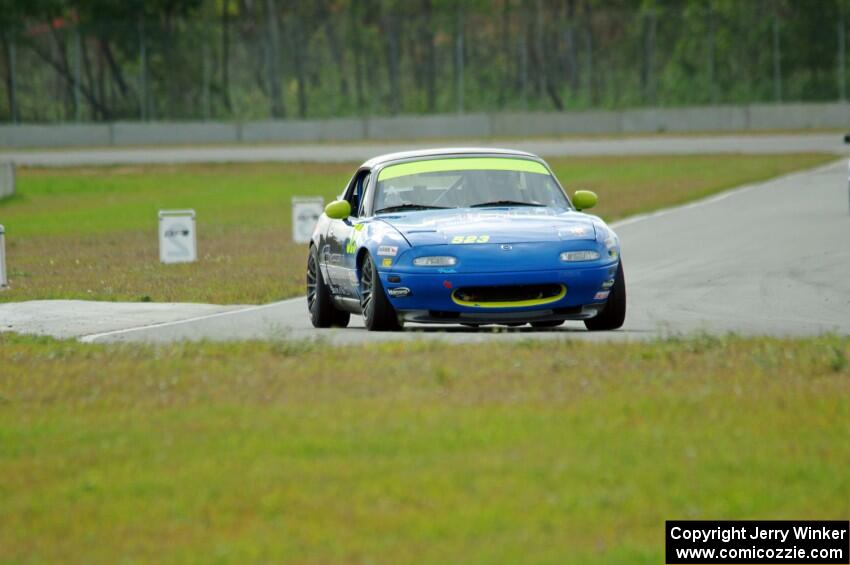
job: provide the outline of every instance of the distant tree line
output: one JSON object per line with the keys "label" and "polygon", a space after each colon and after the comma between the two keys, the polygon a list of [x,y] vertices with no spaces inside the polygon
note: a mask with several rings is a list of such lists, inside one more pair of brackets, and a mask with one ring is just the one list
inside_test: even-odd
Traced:
{"label": "distant tree line", "polygon": [[4,0],[0,0],[0,122],[32,122],[176,119],[251,119],[538,110],[552,111],[575,109],[791,101],[843,101],[847,96],[846,25],[850,0]]}

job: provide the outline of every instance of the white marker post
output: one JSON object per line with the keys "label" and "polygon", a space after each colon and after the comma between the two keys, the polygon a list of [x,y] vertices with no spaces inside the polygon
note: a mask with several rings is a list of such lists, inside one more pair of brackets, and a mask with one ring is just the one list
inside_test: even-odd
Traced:
{"label": "white marker post", "polygon": [[2,162],[0,165],[0,198],[4,198],[15,194],[15,166],[13,162]]}
{"label": "white marker post", "polygon": [[195,262],[197,258],[196,229],[195,210],[160,210],[159,215],[159,227],[160,261],[167,264],[176,263]]}
{"label": "white marker post", "polygon": [[292,197],[292,238],[295,243],[303,244],[311,241],[312,234],[318,220],[324,210],[324,199],[320,197],[307,198],[297,197]]}
{"label": "white marker post", "polygon": [[6,269],[5,246],[5,229],[3,225],[0,225],[0,290],[7,289],[8,287],[8,282]]}

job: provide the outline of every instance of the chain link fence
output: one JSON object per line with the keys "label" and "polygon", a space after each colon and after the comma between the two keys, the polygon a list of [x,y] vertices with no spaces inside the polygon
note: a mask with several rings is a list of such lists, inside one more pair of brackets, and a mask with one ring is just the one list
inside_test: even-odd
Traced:
{"label": "chain link fence", "polygon": [[846,99],[846,23],[839,3],[804,25],[793,11],[772,9],[766,2],[706,3],[680,3],[629,11],[621,9],[569,11],[570,3],[523,4],[523,10],[505,1],[491,11],[452,9],[410,9],[411,2],[380,11],[345,9],[319,16],[288,11],[273,0],[264,0],[253,15],[223,13],[215,17],[189,17],[155,21],[79,23],[70,18],[25,23],[0,32],[0,121],[7,123],[136,120],[239,120],[535,110],[548,111],[600,108],[729,104],[783,101],[829,101]]}

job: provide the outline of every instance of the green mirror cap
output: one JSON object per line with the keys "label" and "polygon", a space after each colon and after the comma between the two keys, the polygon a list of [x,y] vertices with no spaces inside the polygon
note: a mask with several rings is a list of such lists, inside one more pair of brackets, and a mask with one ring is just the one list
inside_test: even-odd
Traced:
{"label": "green mirror cap", "polygon": [[349,202],[345,200],[338,200],[330,203],[325,207],[325,213],[329,218],[336,219],[343,219],[348,218],[351,214],[351,207]]}
{"label": "green mirror cap", "polygon": [[598,197],[594,192],[586,190],[579,190],[574,193],[572,201],[575,208],[580,211],[581,210],[592,208],[598,203]]}

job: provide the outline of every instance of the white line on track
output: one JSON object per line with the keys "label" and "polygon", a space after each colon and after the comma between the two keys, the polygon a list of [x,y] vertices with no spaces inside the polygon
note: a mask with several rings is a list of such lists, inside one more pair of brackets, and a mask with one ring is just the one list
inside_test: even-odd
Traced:
{"label": "white line on track", "polygon": [[117,330],[82,336],[78,340],[87,343],[93,343],[99,339],[105,337],[119,335],[144,330],[173,326],[227,316],[254,311],[277,306],[282,304],[304,299],[300,296],[284,300],[271,303],[211,314],[166,322],[150,324]]}

